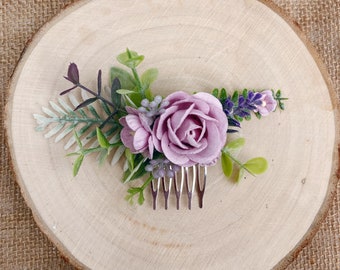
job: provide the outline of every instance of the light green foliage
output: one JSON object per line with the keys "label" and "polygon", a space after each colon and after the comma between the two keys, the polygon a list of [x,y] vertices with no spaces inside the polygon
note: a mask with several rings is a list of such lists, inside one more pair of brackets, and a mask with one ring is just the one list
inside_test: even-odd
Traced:
{"label": "light green foliage", "polygon": [[236,152],[241,150],[245,143],[245,138],[238,138],[231,141],[222,149],[221,162],[223,172],[227,178],[233,178],[237,183],[241,180],[243,176],[245,171],[255,176],[256,175],[264,173],[268,169],[268,164],[266,160],[262,157],[257,157],[250,159],[244,163],[243,163],[236,158],[235,155]]}
{"label": "light green foliage", "polygon": [[117,56],[117,60],[122,64],[132,69],[137,67],[144,59],[144,56],[142,55],[138,55],[138,53],[134,51],[127,49],[126,52],[122,53]]}

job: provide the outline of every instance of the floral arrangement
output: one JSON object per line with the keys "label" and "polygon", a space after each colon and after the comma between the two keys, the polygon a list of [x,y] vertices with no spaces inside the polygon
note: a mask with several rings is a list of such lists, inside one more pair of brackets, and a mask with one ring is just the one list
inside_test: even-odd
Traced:
{"label": "floral arrangement", "polygon": [[[98,71],[96,91],[90,89],[81,83],[77,65],[73,63],[69,65],[67,75],[65,79],[72,83],[72,87],[62,92],[61,96],[67,94],[77,89],[82,89],[84,101],[80,102],[70,93],[70,101],[75,108],[71,108],[64,100],[59,99],[59,105],[53,102],[49,102],[53,110],[43,107],[45,115],[33,114],[38,124],[36,130],[41,131],[52,123],[57,123],[44,137],[50,137],[57,134],[56,141],[63,139],[68,134],[73,131],[74,135],[65,146],[69,148],[74,142],[78,144],[77,150],[67,155],[76,157],[73,167],[73,176],[77,175],[85,156],[94,153],[99,153],[100,164],[114,152],[111,164],[115,164],[125,155],[124,172],[122,181],[126,183],[141,178],[145,180],[142,186],[129,188],[127,198],[131,202],[136,194],[140,205],[144,202],[144,191],[153,179],[166,178],[173,178],[181,167],[188,167],[196,165],[205,166],[214,166],[220,158],[223,172],[229,178],[239,181],[245,171],[253,175],[262,174],[267,168],[267,161],[261,157],[253,158],[245,162],[239,161],[234,152],[245,144],[244,138],[228,141],[226,133],[235,133],[240,129],[242,120],[250,120],[253,114],[258,118],[265,117],[278,108],[284,110],[284,99],[280,91],[266,90],[250,90],[246,89],[228,94],[225,89],[213,89],[211,93],[200,92],[191,94],[181,91],[175,92],[165,97],[154,95],[151,89],[151,84],[156,80],[158,73],[157,69],[152,68],[147,70],[139,77],[136,67],[144,60],[144,56],[128,49],[117,57],[118,61],[131,71],[117,67],[112,67],[110,71],[110,87],[102,87],[102,71]],[[92,103],[100,103],[101,113]],[[85,147],[93,138],[94,142],[90,147]]]}

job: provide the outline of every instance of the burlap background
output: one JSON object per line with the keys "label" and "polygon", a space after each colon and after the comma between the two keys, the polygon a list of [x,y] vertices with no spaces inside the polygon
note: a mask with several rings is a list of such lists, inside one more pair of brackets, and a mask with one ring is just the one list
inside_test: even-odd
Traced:
{"label": "burlap background", "polygon": [[[0,121],[0,217],[0,269],[75,269],[60,254],[54,246],[41,232],[34,221],[30,210],[26,205],[20,193],[20,189],[15,181],[15,176],[10,165],[10,154],[6,146],[4,126],[4,114],[0,113]],[[27,43],[41,26],[62,10],[65,6],[77,0],[0,0],[0,106],[2,113],[8,96],[7,90],[11,75]],[[284,13],[292,19],[307,36],[317,50],[326,65],[334,87],[340,98],[340,0],[272,0],[274,4],[280,7]],[[340,269],[340,182],[338,182],[335,198],[330,206],[328,214],[318,231],[309,244],[305,246],[287,269]]]}

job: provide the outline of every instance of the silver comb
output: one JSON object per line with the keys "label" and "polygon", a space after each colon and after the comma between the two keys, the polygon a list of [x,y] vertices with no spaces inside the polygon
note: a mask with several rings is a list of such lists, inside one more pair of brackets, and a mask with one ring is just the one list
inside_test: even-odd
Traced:
{"label": "silver comb", "polygon": [[199,208],[203,208],[203,199],[206,185],[207,171],[207,166],[194,165],[190,167],[181,167],[180,171],[175,173],[174,177],[160,177],[151,181],[151,192],[153,200],[153,209],[156,211],[159,194],[163,192],[164,200],[164,206],[167,210],[169,206],[169,198],[172,192],[175,194],[176,202],[176,207],[178,211],[180,209],[181,199],[183,194],[184,186],[186,191],[187,199],[187,204],[189,211],[192,206],[192,200],[196,190]]}

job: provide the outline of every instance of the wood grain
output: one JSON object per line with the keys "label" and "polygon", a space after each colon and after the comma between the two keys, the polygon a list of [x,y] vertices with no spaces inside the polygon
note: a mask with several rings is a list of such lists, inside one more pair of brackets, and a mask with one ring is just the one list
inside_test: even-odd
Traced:
{"label": "wood grain", "polygon": [[[254,0],[240,1],[233,0],[222,4],[218,1],[170,1],[166,3],[157,1],[118,1],[99,0],[82,2],[70,8],[42,29],[27,50],[14,75],[8,109],[8,132],[18,180],[24,195],[42,229],[78,267],[96,269],[194,269],[198,268],[221,269],[269,269],[276,265],[308,236],[322,214],[335,182],[338,165],[337,146],[339,142],[339,130],[335,124],[338,114],[334,96],[321,70],[310,51],[292,29],[279,15],[263,4]],[[152,211],[150,198],[143,207],[130,207],[124,199],[126,187],[120,183],[121,167],[98,166],[94,158],[88,160],[77,178],[72,179],[72,160],[66,158],[62,143],[55,144],[34,131],[35,124],[32,114],[38,112],[51,100],[56,100],[59,92],[70,86],[62,78],[70,62],[76,62],[81,70],[81,79],[95,86],[96,72],[100,68],[104,71],[116,63],[115,56],[127,47],[147,56],[141,70],[156,66],[161,74],[153,89],[163,95],[177,90],[194,91],[209,91],[216,86],[229,89],[256,88],[280,88],[289,99],[285,113],[277,113],[260,121],[255,120],[244,124],[241,136],[246,137],[247,144],[241,158],[263,155],[269,160],[270,168],[266,175],[256,178],[248,177],[237,185],[223,178],[219,166],[210,168],[204,209],[195,208],[190,211],[184,208],[177,212],[173,203],[169,210]]]}

